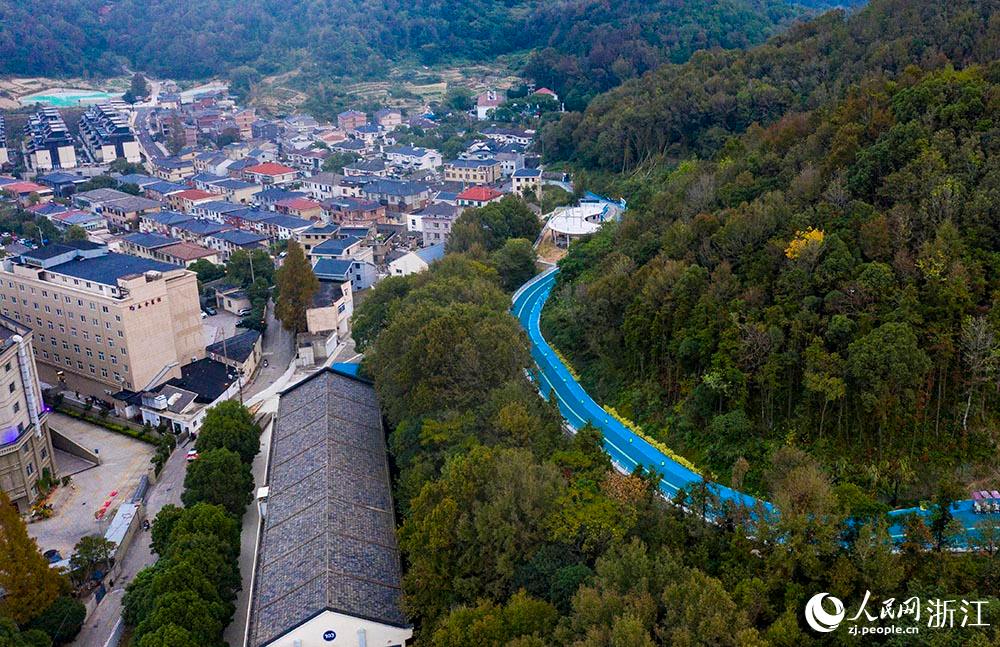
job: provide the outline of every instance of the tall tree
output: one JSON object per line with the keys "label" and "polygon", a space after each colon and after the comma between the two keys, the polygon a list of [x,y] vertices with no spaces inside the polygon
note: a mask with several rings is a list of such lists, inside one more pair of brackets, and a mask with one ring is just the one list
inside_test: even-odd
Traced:
{"label": "tall tree", "polygon": [[64,236],[64,240],[68,242],[81,241],[87,241],[89,238],[87,231],[82,227],[78,225],[73,225],[66,229]]}
{"label": "tall tree", "polygon": [[313,297],[319,289],[319,283],[301,247],[296,241],[290,239],[284,264],[276,273],[276,283],[279,295],[275,308],[275,315],[285,329],[295,333],[306,331],[306,311],[311,305]]}
{"label": "tall tree", "polygon": [[224,448],[205,451],[188,468],[184,482],[185,489],[181,497],[185,506],[193,506],[202,502],[222,506],[238,519],[242,517],[252,497],[253,479],[249,466],[241,461],[239,454]]}
{"label": "tall tree", "polygon": [[150,91],[149,85],[146,79],[142,74],[137,72],[132,77],[130,85],[130,91],[133,97],[137,100],[148,96]]}
{"label": "tall tree", "polygon": [[65,579],[50,567],[48,561],[40,552],[34,539],[29,538],[25,524],[5,492],[0,491],[0,586],[6,593],[0,603],[5,611],[15,622],[24,623],[38,615],[54,602],[66,585]]}
{"label": "tall tree", "polygon": [[195,444],[195,449],[202,453],[213,449],[224,448],[236,452],[244,463],[250,464],[260,450],[260,428],[254,421],[253,417],[244,406],[232,399],[218,404],[207,411]]}

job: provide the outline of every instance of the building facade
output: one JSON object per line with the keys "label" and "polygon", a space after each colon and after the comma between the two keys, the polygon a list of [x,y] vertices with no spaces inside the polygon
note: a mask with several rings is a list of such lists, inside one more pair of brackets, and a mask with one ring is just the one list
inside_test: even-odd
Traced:
{"label": "building facade", "polygon": [[49,430],[34,358],[32,329],[10,320],[0,320],[0,390],[0,486],[21,514],[26,514],[39,496],[38,481],[46,475],[53,479],[58,477]]}
{"label": "building facade", "polygon": [[205,356],[196,274],[158,261],[109,252],[107,246],[82,242],[43,246],[20,256],[5,258],[0,266],[0,313],[37,330],[38,364],[75,376],[77,381],[99,392],[143,389],[162,380],[180,375],[180,366]]}

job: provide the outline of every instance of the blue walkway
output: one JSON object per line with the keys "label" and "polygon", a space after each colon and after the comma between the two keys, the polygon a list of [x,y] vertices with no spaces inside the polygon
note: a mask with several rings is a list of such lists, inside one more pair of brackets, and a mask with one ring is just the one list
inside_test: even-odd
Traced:
{"label": "blue walkway", "polygon": [[[537,365],[540,391],[546,398],[554,390],[563,416],[572,428],[579,429],[589,422],[603,434],[606,449],[615,464],[631,472],[638,464],[661,475],[660,489],[670,499],[680,490],[702,482],[701,477],[664,454],[627,428],[609,414],[587,394],[545,340],[540,332],[540,318],[542,309],[556,280],[557,268],[552,268],[533,278],[514,294],[512,311],[529,335],[533,359]],[[712,489],[721,502],[752,507],[759,504],[769,511],[775,511],[771,504],[721,485],[713,484]],[[973,513],[972,500],[956,503],[951,510],[967,530],[973,530],[976,522],[985,516]],[[900,516],[914,512],[925,515],[926,511],[913,508],[891,512],[889,516]],[[902,539],[902,530],[898,524],[889,529],[893,539]]]}

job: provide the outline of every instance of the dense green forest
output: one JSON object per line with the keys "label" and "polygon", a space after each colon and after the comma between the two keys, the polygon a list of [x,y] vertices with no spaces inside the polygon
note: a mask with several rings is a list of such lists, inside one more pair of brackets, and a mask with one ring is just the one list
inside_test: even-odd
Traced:
{"label": "dense green forest", "polygon": [[624,172],[649,162],[676,161],[692,156],[711,157],[734,135],[754,124],[770,124],[786,113],[809,111],[841,99],[850,87],[868,77],[898,75],[911,65],[928,71],[950,63],[958,67],[972,62],[991,63],[1000,51],[1000,4],[992,0],[935,3],[904,0],[881,0],[852,17],[836,11],[796,27],[751,50],[698,52],[688,64],[666,65],[592,101],[583,114],[571,114],[546,133],[544,150],[554,159],[570,159],[585,167]]}
{"label": "dense green forest", "polygon": [[[372,376],[391,431],[388,444],[395,467],[395,492],[404,562],[404,606],[416,629],[414,647],[703,647],[873,644],[848,635],[846,626],[831,634],[812,633],[801,618],[806,600],[820,590],[833,593],[854,611],[871,590],[867,608],[877,617],[885,600],[948,598],[986,601],[981,627],[962,626],[959,612],[954,629],[928,629],[926,608],[918,623],[911,617],[887,624],[920,627],[919,643],[904,634],[879,641],[889,645],[978,646],[997,643],[998,534],[987,527],[964,555],[946,551],[964,534],[939,507],[926,522],[917,516],[906,521],[905,541],[897,548],[888,536],[880,505],[856,486],[836,482],[805,451],[789,445],[768,458],[761,489],[782,509],[779,517],[725,509],[715,524],[687,511],[714,502],[699,488],[672,501],[663,500],[649,474],[621,474],[612,468],[597,431],[586,427],[570,437],[562,432],[556,404],[541,398],[524,373],[532,365],[526,335],[509,311],[510,295],[502,290],[503,263],[494,267],[467,254],[450,254],[425,273],[382,280],[356,310],[352,334],[365,354],[363,370]],[[945,504],[955,493],[945,486],[934,497]]]}
{"label": "dense green forest", "polygon": [[30,3],[0,0],[0,74],[63,76],[120,74],[124,65],[158,75],[192,80],[226,74],[241,82],[295,69],[307,85],[335,78],[386,78],[389,66],[403,61],[425,65],[461,62],[495,62],[498,56],[540,49],[524,71],[565,95],[571,107],[582,109],[588,98],[668,61],[684,61],[697,49],[742,47],[759,42],[800,17],[839,3],[822,0],[796,4],[778,0],[658,0],[652,3],[585,0],[551,3],[527,0],[455,2],[386,0],[375,3],[305,0],[276,3],[263,1],[209,0],[194,3],[159,0],[38,0]]}
{"label": "dense green forest", "polygon": [[[634,82],[597,101],[584,118],[577,160],[594,167],[622,165],[621,148],[609,142],[632,142],[630,165],[645,157],[646,162],[627,176],[594,175],[591,180],[631,197],[631,208],[622,222],[571,248],[542,325],[548,337],[569,357],[597,397],[638,421],[676,450],[725,481],[736,471],[751,491],[764,492],[768,458],[785,446],[800,447],[818,457],[838,483],[854,483],[892,505],[928,499],[941,480],[995,488],[1000,332],[1000,220],[1000,63],[996,62],[998,2],[877,1],[852,19],[829,16],[743,55],[705,55]],[[666,110],[657,90],[673,95],[676,80],[708,90]],[[736,107],[749,87],[770,88],[763,94],[779,98],[757,113]],[[670,116],[670,122],[617,117],[642,110]],[[712,79],[734,103],[716,104]],[[605,125],[596,141],[582,136],[600,123]]]}

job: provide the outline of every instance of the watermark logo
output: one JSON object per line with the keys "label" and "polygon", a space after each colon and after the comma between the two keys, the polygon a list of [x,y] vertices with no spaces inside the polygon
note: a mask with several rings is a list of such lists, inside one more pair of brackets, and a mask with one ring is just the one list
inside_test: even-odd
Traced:
{"label": "watermark logo", "polygon": [[895,598],[884,599],[880,604],[873,601],[871,591],[866,591],[856,614],[848,618],[843,601],[825,592],[816,594],[807,601],[804,614],[807,623],[815,632],[828,633],[837,630],[845,620],[850,624],[845,628],[849,635],[880,635],[919,634],[923,622],[929,629],[942,629],[958,627],[986,627],[991,625],[983,621],[983,608],[988,602],[984,600],[936,599],[923,600],[915,596],[898,602]]}
{"label": "watermark logo", "polygon": [[[813,596],[808,602],[805,609],[805,618],[810,627],[815,631],[825,633],[834,631],[844,619],[846,613],[843,603],[839,599],[824,592]],[[831,615],[823,608],[823,601],[827,597],[833,605],[834,611]]]}

